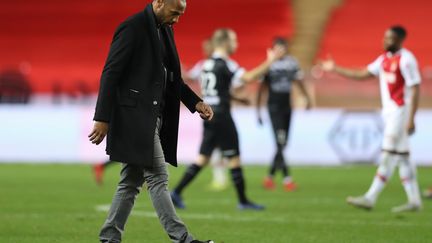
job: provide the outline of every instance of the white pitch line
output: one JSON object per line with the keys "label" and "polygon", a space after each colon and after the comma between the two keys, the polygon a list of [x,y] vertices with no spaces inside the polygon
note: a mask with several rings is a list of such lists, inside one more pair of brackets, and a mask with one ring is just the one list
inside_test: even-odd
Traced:
{"label": "white pitch line", "polygon": [[[199,220],[216,220],[242,222],[263,222],[272,223],[291,224],[295,223],[322,224],[329,224],[338,225],[342,224],[361,225],[391,226],[399,226],[403,227],[407,226],[414,227],[432,227],[432,224],[422,224],[410,222],[396,222],[392,221],[390,222],[372,221],[374,222],[363,220],[352,220],[312,219],[296,218],[276,217],[266,218],[262,217],[261,212],[256,212],[256,216],[244,215],[240,215],[234,216],[230,214],[212,213],[193,213],[179,212],[181,218]],[[132,215],[134,216],[152,218],[158,218],[157,214],[153,211],[137,210],[133,210]],[[103,212],[108,212],[110,206],[105,204],[96,206],[96,211]]]}

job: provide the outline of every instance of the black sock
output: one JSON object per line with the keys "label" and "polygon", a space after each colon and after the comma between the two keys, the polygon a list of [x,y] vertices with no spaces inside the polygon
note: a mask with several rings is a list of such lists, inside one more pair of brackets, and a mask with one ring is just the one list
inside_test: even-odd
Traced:
{"label": "black sock", "polygon": [[282,165],[282,169],[283,175],[284,177],[288,177],[290,173],[288,166],[283,162]]}
{"label": "black sock", "polygon": [[280,155],[280,159],[278,163],[278,167],[282,170],[283,176],[285,177],[289,176],[289,169],[286,164],[285,160],[282,153]]}
{"label": "black sock", "polygon": [[278,169],[281,169],[281,165],[280,167],[281,161],[283,161],[283,157],[281,148],[278,145],[278,148],[273,160],[269,173],[270,176],[273,177]]}
{"label": "black sock", "polygon": [[277,167],[277,161],[278,160],[274,159],[270,167],[269,174],[269,176],[273,177],[275,174]]}
{"label": "black sock", "polygon": [[233,180],[237,192],[238,198],[240,203],[247,203],[248,201],[245,194],[245,184],[242,169],[241,167],[237,167],[239,168],[235,168],[231,169],[232,180]]}
{"label": "black sock", "polygon": [[189,166],[183,176],[183,177],[177,186],[174,190],[177,194],[181,194],[182,190],[189,184],[200,171],[202,167],[199,166],[195,164],[193,164]]}

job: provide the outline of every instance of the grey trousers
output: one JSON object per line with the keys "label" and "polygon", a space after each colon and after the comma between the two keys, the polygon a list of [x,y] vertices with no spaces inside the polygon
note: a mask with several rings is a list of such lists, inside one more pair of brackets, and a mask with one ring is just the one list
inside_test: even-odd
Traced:
{"label": "grey trousers", "polygon": [[173,243],[189,243],[194,239],[188,232],[187,228],[177,215],[171,200],[167,185],[168,185],[168,174],[166,168],[165,160],[162,149],[159,134],[161,122],[158,118],[154,140],[154,165],[151,169],[129,164],[123,164],[121,172],[121,178],[114,196],[108,216],[101,230],[99,237],[100,241],[106,243],[120,243],[125,224],[133,207],[135,200],[141,189],[144,182],[146,182],[151,200],[159,218],[160,222]]}

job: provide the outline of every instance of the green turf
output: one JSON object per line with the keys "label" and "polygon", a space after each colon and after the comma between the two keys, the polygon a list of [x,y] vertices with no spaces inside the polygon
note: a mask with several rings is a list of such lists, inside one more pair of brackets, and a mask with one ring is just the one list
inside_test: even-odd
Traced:
{"label": "green turf", "polygon": [[[347,195],[357,195],[363,193],[369,185],[375,170],[372,166],[322,168],[318,167],[294,167],[293,172],[299,185],[299,191],[291,193],[283,192],[280,186],[273,192],[264,191],[261,187],[261,181],[266,171],[264,167],[245,167],[248,192],[252,199],[267,206],[265,212],[239,212],[236,208],[235,194],[232,188],[222,192],[212,192],[207,189],[211,171],[205,170],[191,186],[185,191],[184,196],[188,209],[178,212],[193,234],[201,239],[212,239],[219,243],[235,243],[336,242],[432,242],[432,201],[424,201],[424,211],[417,213],[405,214],[397,216],[389,212],[391,207],[405,202],[404,191],[395,176],[380,198],[375,210],[368,212],[355,209],[346,205],[344,200]],[[107,213],[95,210],[97,206],[109,204],[118,178],[119,165],[108,168],[103,187],[98,187],[93,180],[90,166],[80,165],[26,165],[0,164],[0,243],[72,242],[76,243],[97,242],[98,231]],[[128,222],[123,241],[129,243],[147,242],[152,243],[169,242],[153,212],[147,193],[141,193],[133,213]],[[431,182],[432,168],[421,168],[419,172],[420,184],[422,188]],[[185,167],[170,168],[171,183],[177,182]]]}

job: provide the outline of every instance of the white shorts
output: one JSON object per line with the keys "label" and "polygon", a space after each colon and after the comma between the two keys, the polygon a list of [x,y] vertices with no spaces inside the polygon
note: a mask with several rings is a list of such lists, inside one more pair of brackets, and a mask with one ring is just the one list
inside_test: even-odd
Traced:
{"label": "white shorts", "polygon": [[399,153],[405,153],[409,152],[409,136],[407,130],[407,124],[409,116],[407,107],[399,107],[395,109],[390,111],[384,111],[383,113],[384,129],[382,149],[384,150],[393,151]]}

